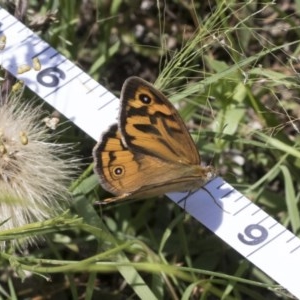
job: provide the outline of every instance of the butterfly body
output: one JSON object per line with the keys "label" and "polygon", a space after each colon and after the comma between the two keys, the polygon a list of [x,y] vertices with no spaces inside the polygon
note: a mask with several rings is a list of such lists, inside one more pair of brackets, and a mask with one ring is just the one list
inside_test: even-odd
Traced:
{"label": "butterfly body", "polygon": [[99,176],[101,185],[108,191],[117,196],[104,201],[109,202],[131,198],[146,198],[172,192],[194,191],[204,185],[213,175],[214,171],[211,166],[205,167],[200,165],[200,157],[198,151],[181,118],[176,110],[166,97],[154,88],[151,84],[137,77],[130,77],[124,84],[121,95],[121,104],[119,120],[119,124],[112,125],[107,132],[103,134],[101,141],[96,145],[93,151],[95,166],[95,171]]}

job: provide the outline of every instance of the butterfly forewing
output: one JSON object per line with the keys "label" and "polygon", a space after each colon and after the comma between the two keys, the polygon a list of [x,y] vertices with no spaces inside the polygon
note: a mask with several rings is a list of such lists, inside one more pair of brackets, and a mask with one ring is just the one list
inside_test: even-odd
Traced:
{"label": "butterfly forewing", "polygon": [[182,163],[200,165],[200,158],[197,149],[186,127],[178,113],[174,107],[164,95],[158,91],[149,83],[137,77],[130,77],[124,84],[121,95],[121,107],[119,125],[124,142],[130,150],[158,157],[164,160]]}

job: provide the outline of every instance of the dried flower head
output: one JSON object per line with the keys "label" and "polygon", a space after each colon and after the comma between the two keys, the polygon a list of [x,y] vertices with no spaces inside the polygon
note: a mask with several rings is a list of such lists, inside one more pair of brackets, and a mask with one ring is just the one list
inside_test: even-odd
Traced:
{"label": "dried flower head", "polygon": [[[10,229],[24,225],[31,222],[40,221],[47,219],[61,213],[66,206],[69,197],[67,187],[74,174],[76,162],[71,159],[62,159],[63,154],[66,158],[66,153],[70,153],[70,145],[59,144],[48,142],[49,138],[49,134],[46,128],[41,121],[42,113],[40,107],[34,107],[31,103],[21,104],[17,96],[15,96],[0,108],[0,224],[0,230]],[[3,242],[0,247],[4,246]]]}

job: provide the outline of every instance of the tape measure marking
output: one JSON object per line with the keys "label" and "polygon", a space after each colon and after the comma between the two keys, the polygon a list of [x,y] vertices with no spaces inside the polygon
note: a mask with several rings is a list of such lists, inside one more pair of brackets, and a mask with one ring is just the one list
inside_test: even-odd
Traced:
{"label": "tape measure marking", "polygon": [[[83,130],[96,140],[109,125],[116,122],[118,114],[119,102],[115,96],[41,39],[25,26],[0,7],[0,36],[4,36],[1,41],[0,59],[2,66],[19,79],[24,81],[29,88],[71,120]],[[300,269],[300,240],[294,235],[221,178],[217,177],[208,183],[205,187],[209,193],[202,189],[190,195],[186,201],[180,201],[185,193],[173,193],[167,195],[175,202],[216,234],[249,260],[300,299],[300,291],[299,278],[291,271]],[[34,57],[38,60],[42,70],[39,71],[32,69],[22,74],[17,74],[18,66],[25,65],[32,66]]]}

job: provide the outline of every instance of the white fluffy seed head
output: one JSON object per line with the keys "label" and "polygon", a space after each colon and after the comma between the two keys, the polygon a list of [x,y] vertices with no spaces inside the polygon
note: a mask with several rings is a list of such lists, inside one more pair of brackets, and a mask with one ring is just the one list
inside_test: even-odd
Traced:
{"label": "white fluffy seed head", "polygon": [[[69,145],[48,142],[51,135],[47,133],[47,129],[41,121],[42,117],[42,113],[40,107],[36,108],[31,103],[21,104],[17,96],[10,100],[0,108],[0,225],[0,230],[10,229],[24,225],[32,222],[41,221],[55,216],[62,212],[67,206],[69,198],[67,187],[75,174],[78,161],[72,158],[64,159],[72,150]],[[6,246],[4,242],[0,243],[0,248]],[[32,238],[29,242],[35,241]]]}

